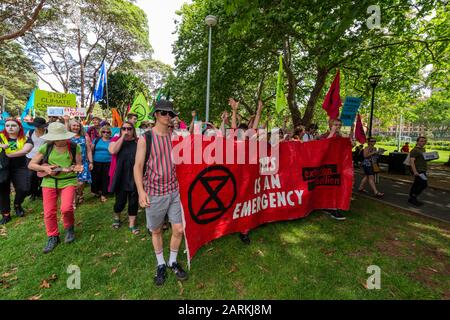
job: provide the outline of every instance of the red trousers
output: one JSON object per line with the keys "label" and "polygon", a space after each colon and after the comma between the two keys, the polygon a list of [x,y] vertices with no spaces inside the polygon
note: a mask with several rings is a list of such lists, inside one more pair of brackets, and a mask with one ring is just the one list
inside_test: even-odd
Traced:
{"label": "red trousers", "polygon": [[61,202],[60,209],[63,219],[64,228],[66,229],[74,225],[74,211],[73,204],[76,191],[76,186],[70,186],[65,188],[60,189],[43,187],[42,189],[43,199],[44,219],[46,230],[48,236],[59,236],[58,225],[57,212],[57,208],[58,196],[61,195]]}

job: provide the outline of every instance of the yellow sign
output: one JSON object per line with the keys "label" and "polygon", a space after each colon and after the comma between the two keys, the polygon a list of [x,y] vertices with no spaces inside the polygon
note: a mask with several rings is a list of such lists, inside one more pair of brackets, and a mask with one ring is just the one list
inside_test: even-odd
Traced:
{"label": "yellow sign", "polygon": [[76,95],[74,94],[61,93],[57,92],[52,92],[41,90],[36,90],[35,93],[34,104],[35,108],[39,108],[54,107],[58,106],[61,107],[69,107],[76,108]]}

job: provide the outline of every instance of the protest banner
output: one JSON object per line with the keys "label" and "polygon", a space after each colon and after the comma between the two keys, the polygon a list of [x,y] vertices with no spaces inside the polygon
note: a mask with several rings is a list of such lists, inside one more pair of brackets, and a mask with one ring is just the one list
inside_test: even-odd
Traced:
{"label": "protest banner", "polygon": [[86,115],[87,109],[85,108],[74,108],[54,107],[48,107],[47,110],[47,115],[50,116],[56,116],[58,117],[68,115],[66,116],[75,117],[85,117]]}
{"label": "protest banner", "polygon": [[360,98],[347,96],[345,100],[340,119],[342,120],[344,126],[352,126],[355,120],[356,115],[360,106],[362,99]]}
{"label": "protest banner", "polygon": [[49,107],[67,107],[76,108],[76,95],[74,94],[61,93],[57,92],[52,92],[41,90],[36,90],[34,98],[34,107],[43,109]]}
{"label": "protest banner", "polygon": [[[201,161],[177,164],[177,170],[185,227],[186,244],[189,262],[203,244],[228,234],[247,231],[265,223],[303,218],[316,209],[337,209],[348,210],[350,205],[353,174],[351,144],[349,138],[334,138],[325,140],[305,143],[292,141],[279,144],[279,156],[274,158],[272,150],[267,157],[260,158],[257,151],[245,155],[245,164],[239,164],[235,161],[231,164],[220,161],[212,163],[205,156]],[[188,157],[194,157],[196,143],[192,134],[174,145],[174,158],[183,157],[178,153],[179,144],[191,147]],[[247,144],[249,141],[235,142],[233,160],[239,157],[239,144]],[[201,141],[203,149],[207,150],[212,142]]]}

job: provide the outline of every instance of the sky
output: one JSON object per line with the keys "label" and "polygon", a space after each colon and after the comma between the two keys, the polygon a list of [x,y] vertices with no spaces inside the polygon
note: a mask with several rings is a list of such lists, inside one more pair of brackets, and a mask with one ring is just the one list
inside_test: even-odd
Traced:
{"label": "sky", "polygon": [[[177,35],[173,34],[175,31],[175,19],[180,17],[176,15],[176,11],[180,9],[183,3],[191,3],[191,0],[137,0],[136,5],[143,9],[147,15],[149,28],[149,40],[154,52],[152,56],[154,60],[159,60],[174,67],[174,57],[172,53],[172,44],[177,40]],[[46,80],[53,83],[55,88],[59,88],[62,92],[62,88],[57,81],[55,77],[50,76],[46,76]],[[40,89],[53,91],[47,84],[40,80],[39,85]]]}

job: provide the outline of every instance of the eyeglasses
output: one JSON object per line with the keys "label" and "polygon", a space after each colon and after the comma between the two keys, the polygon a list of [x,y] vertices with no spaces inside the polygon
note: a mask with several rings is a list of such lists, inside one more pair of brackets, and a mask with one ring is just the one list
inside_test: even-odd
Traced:
{"label": "eyeglasses", "polygon": [[102,133],[107,134],[111,134],[111,132],[109,131],[102,131]]}
{"label": "eyeglasses", "polygon": [[134,129],[131,127],[122,127],[121,130],[126,131],[131,131]]}

